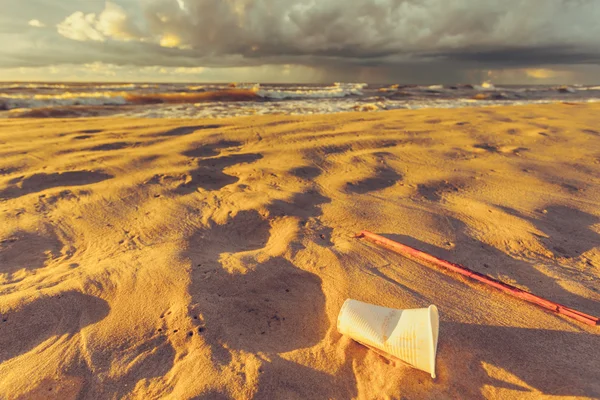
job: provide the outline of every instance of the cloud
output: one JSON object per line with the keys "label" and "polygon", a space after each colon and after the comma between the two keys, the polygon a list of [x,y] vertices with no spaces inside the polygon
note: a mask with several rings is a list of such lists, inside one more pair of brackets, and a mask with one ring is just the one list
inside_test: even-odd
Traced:
{"label": "cloud", "polygon": [[107,0],[105,8],[99,16],[96,25],[97,29],[105,36],[118,40],[136,40],[141,38],[142,33],[133,22],[132,18],[130,18],[123,8]]}
{"label": "cloud", "polygon": [[85,14],[82,12],[78,11],[69,16],[64,21],[57,25],[58,33],[67,38],[78,41],[86,41],[90,40],[95,41],[105,41],[106,39],[102,33],[96,29],[97,21],[95,14]]}
{"label": "cloud", "polygon": [[178,67],[180,68],[175,68],[174,73],[178,74],[182,74],[197,75],[203,73],[206,69],[203,67],[186,67],[188,68]]}
{"label": "cloud", "polygon": [[[156,43],[164,47],[192,49],[200,56],[218,57],[236,55],[244,59],[261,58],[312,57],[331,58],[369,63],[373,60],[388,64],[445,59],[468,63],[492,63],[564,62],[597,62],[600,54],[600,23],[600,3],[593,0],[494,0],[483,2],[476,0],[354,0],[351,7],[345,0],[151,0],[142,0],[142,11],[136,16],[130,15],[119,5],[108,1],[100,15],[75,12],[58,25],[59,33],[68,38],[81,41],[136,40]],[[135,17],[142,19],[143,32],[132,22]]]}
{"label": "cloud", "polygon": [[[182,44],[182,40],[177,34],[167,30],[163,30],[155,32],[145,31],[140,30],[134,22],[134,18],[127,13],[124,8],[110,1],[107,1],[103,10],[97,17],[95,13],[85,14],[79,10],[69,16],[63,21],[57,25],[57,32],[66,38],[78,41],[96,41],[103,42],[111,40],[116,41],[138,41],[150,43],[156,43],[162,47],[186,49],[190,47]],[[166,23],[171,18],[165,14],[160,16],[161,20]],[[178,0],[178,8],[183,11],[185,6],[182,0]]]}
{"label": "cloud", "polygon": [[[230,81],[251,82],[263,81],[276,82],[289,82],[289,76],[281,74],[282,68],[278,66],[238,67],[224,69],[220,68],[186,67],[168,67],[148,66],[144,67],[101,63],[91,63],[80,65],[66,65],[28,68],[26,67],[6,69],[0,68],[0,79],[9,76],[14,80],[27,81],[38,81],[50,78],[55,81],[72,81],[143,82],[178,82],[187,83],[196,81],[207,82],[226,82]],[[311,68],[291,64],[287,69],[299,82],[313,82],[322,80],[321,71]]]}
{"label": "cloud", "polygon": [[[581,66],[575,67],[556,66],[545,68],[510,68],[490,70],[487,73],[489,79],[498,84],[511,84],[528,81],[532,83],[556,83],[577,82],[575,74],[578,68],[581,76],[585,76],[585,74],[581,74],[582,70]],[[594,71],[598,73],[598,67]]]}
{"label": "cloud", "polygon": [[142,39],[141,32],[135,25],[123,8],[114,3],[107,1],[104,9],[97,17],[95,13],[84,14],[82,11],[77,11],[70,15],[63,21],[57,25],[58,33],[67,38],[78,41],[98,41],[103,42],[109,39],[125,41]]}
{"label": "cloud", "polygon": [[168,33],[163,35],[160,39],[159,44],[163,47],[176,48],[180,46],[181,44],[181,38],[176,35]]}
{"label": "cloud", "polygon": [[493,0],[484,2],[477,0],[354,0],[350,7],[346,0],[227,0],[184,0],[174,1],[146,0],[145,18],[152,32],[168,32],[180,38],[182,43],[204,54],[223,55],[239,54],[246,58],[267,57],[314,56],[353,60],[380,59],[385,62],[398,63],[442,58],[464,62],[498,63],[508,60],[519,64],[519,57],[535,58],[531,51],[543,57],[543,62],[562,61],[568,55],[575,63],[579,54],[589,61],[589,54],[599,55],[600,24],[596,22],[600,16],[600,3],[593,0]]}
{"label": "cloud", "polygon": [[540,68],[536,69],[526,69],[525,72],[527,76],[537,79],[547,79],[552,78],[560,74],[560,72],[545,68]]}
{"label": "cloud", "polygon": [[41,28],[46,26],[46,25],[37,19],[33,19],[29,21],[28,24],[29,25],[33,27]]}
{"label": "cloud", "polygon": [[[0,15],[0,67],[39,66],[54,64],[84,64],[98,61],[118,65],[174,67],[257,67],[265,65],[295,65],[324,70],[323,78],[339,74],[350,77],[387,75],[389,79],[415,79],[435,82],[468,79],[491,70],[547,70],[587,64],[600,65],[600,2],[596,0],[380,0],[223,0],[117,0],[85,2],[78,0],[30,0],[26,1],[8,0],[8,17]],[[53,35],[49,29],[24,31],[17,28],[43,13],[45,24],[58,28]],[[13,15],[24,19],[18,24],[12,25]],[[519,73],[525,79],[541,79],[529,74]]]}

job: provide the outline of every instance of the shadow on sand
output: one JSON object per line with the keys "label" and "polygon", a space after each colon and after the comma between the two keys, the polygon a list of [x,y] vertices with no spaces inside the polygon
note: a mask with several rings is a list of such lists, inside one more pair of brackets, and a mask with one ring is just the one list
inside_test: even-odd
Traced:
{"label": "shadow on sand", "polygon": [[[448,385],[467,398],[471,396],[479,397],[481,393],[468,393],[477,387],[471,382],[480,382],[499,388],[505,388],[525,392],[536,390],[546,395],[559,396],[600,396],[600,371],[598,367],[600,358],[600,348],[597,335],[562,331],[467,324],[454,322],[442,322],[440,326],[440,342],[438,352],[438,374],[441,381],[448,381]],[[483,363],[489,364],[506,372],[522,381],[523,385],[510,383],[490,377],[484,368]]]}
{"label": "shadow on sand", "polygon": [[21,177],[13,179],[8,182],[10,186],[0,192],[0,198],[10,199],[56,187],[79,186],[97,183],[114,177],[106,173],[93,171],[70,171],[54,173],[39,173],[26,177]]}
{"label": "shadow on sand", "polygon": [[[503,275],[511,278],[519,285],[525,286],[530,292],[542,296],[546,293],[552,293],[550,300],[592,315],[600,314],[597,302],[573,293],[563,288],[556,279],[536,269],[533,262],[515,259],[494,247],[478,240],[468,235],[466,226],[462,221],[448,216],[448,220],[454,231],[455,235],[453,239],[455,246],[452,250],[441,248],[405,235],[389,234],[381,234],[385,237],[454,263],[461,264],[470,269],[497,278]],[[478,263],[473,262],[475,257]]]}
{"label": "shadow on sand", "polygon": [[229,175],[223,172],[224,168],[246,163],[252,163],[264,157],[260,154],[239,154],[224,156],[213,158],[208,158],[200,160],[196,169],[190,172],[191,180],[177,189],[178,194],[185,194],[194,192],[199,188],[207,190],[218,190],[226,186],[238,182],[239,178],[235,176]]}
{"label": "shadow on sand", "polygon": [[[319,276],[297,267],[285,257],[272,257],[264,261],[257,260],[256,251],[265,247],[272,234],[269,219],[284,216],[301,218],[304,223],[321,215],[320,205],[331,201],[315,189],[294,195],[290,201],[277,200],[268,206],[268,217],[253,210],[239,212],[227,222],[198,232],[189,240],[188,250],[184,256],[191,260],[193,267],[190,291],[195,312],[203,325],[198,331],[211,347],[213,363],[225,366],[232,361],[231,351],[236,350],[255,354],[263,360],[259,373],[259,388],[255,399],[280,398],[351,398],[356,395],[356,383],[346,377],[353,374],[349,363],[342,368],[344,379],[337,379],[333,376],[281,358],[279,354],[313,346],[321,341],[329,328],[329,321],[325,313],[325,298]],[[203,160],[220,169],[237,156]],[[319,226],[316,232],[322,243],[329,241],[327,227]],[[316,177],[320,171],[310,168],[296,170],[298,175]],[[199,398],[222,398],[222,393],[210,392]],[[298,239],[289,245],[292,250],[302,248]]]}
{"label": "shadow on sand", "polygon": [[74,335],[86,326],[96,323],[106,317],[109,311],[109,306],[107,302],[99,298],[73,291],[54,296],[40,298],[17,309],[0,309],[1,313],[0,326],[0,363],[30,351],[48,340],[58,341],[64,335]]}

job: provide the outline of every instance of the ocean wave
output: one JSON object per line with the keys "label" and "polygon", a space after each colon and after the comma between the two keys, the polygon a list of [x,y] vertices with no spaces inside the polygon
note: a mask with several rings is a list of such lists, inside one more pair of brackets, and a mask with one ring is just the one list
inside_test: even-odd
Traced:
{"label": "ocean wave", "polygon": [[576,93],[577,90],[574,88],[569,86],[563,85],[554,89],[561,93]]}
{"label": "ocean wave", "polygon": [[0,108],[11,109],[16,109],[25,108],[27,109],[62,106],[74,106],[78,105],[101,106],[124,105],[127,103],[121,93],[105,92],[75,93],[69,92],[65,92],[61,94],[44,94],[26,95],[20,94],[0,93]]}
{"label": "ocean wave", "polygon": [[259,83],[244,83],[232,82],[227,85],[227,88],[243,89],[252,90],[257,90],[261,87]]}
{"label": "ocean wave", "polygon": [[[501,102],[491,99],[473,99],[469,98],[451,99],[429,98],[402,100],[391,100],[379,101],[375,98],[369,99],[347,98],[329,99],[325,101],[306,99],[301,100],[275,101],[251,101],[234,103],[228,102],[217,102],[186,104],[156,104],[151,106],[141,107],[131,105],[127,106],[81,106],[47,107],[36,109],[17,109],[0,113],[1,117],[18,118],[68,118],[104,116],[146,118],[222,118],[259,115],[302,115],[325,114],[356,111],[363,112],[377,112],[385,110],[404,109],[444,108],[483,107],[506,105],[514,105],[564,103],[564,98],[558,95],[555,99],[521,100],[508,99]],[[577,102],[596,102],[600,100],[595,97]]]}
{"label": "ocean wave", "polygon": [[600,86],[556,86],[552,85],[504,86],[497,88],[488,82],[475,86],[467,84],[443,85],[369,85],[362,83],[336,83],[327,85],[309,84],[270,84],[240,83],[233,85],[225,83],[144,83],[120,84],[96,83],[31,83],[5,82],[0,88],[0,117],[15,116],[68,117],[104,115],[103,107],[112,115],[148,115],[152,116],[183,115],[190,117],[217,115],[221,116],[252,115],[281,113],[286,114],[315,114],[340,112],[356,110],[363,111],[402,108],[483,106],[493,104],[519,104],[531,102],[585,101],[599,98]]}
{"label": "ocean wave", "polygon": [[261,96],[255,90],[247,89],[231,89],[215,91],[188,93],[147,93],[125,94],[124,99],[129,104],[159,104],[163,103],[174,104],[197,103],[208,102],[229,102],[252,101],[257,101],[261,100]]}
{"label": "ocean wave", "polygon": [[113,115],[122,110],[122,107],[110,106],[103,106],[72,106],[44,107],[31,109],[29,108],[19,108],[10,110],[6,116],[10,118],[66,118],[89,117],[96,117]]}
{"label": "ocean wave", "polygon": [[65,89],[70,86],[67,84],[61,84],[39,83],[5,83],[0,85],[0,90],[26,89]]}
{"label": "ocean wave", "polygon": [[367,83],[340,83],[338,82],[331,86],[319,88],[305,88],[293,90],[267,89],[260,89],[256,92],[260,97],[279,100],[290,99],[313,99],[336,98],[341,98],[354,95],[359,96],[363,94],[363,89],[367,87]]}
{"label": "ocean wave", "polygon": [[104,92],[95,92],[79,93],[67,92],[60,94],[39,94],[31,95],[0,93],[0,109],[27,109],[51,107],[77,106],[81,105],[90,106],[108,106],[131,105],[160,104],[164,103],[171,104],[214,102],[259,101],[263,99],[256,91],[243,89],[231,89],[206,92],[178,92],[156,93]]}
{"label": "ocean wave", "polygon": [[74,91],[62,91],[58,93],[16,93],[8,92],[0,93],[0,103],[4,109],[58,107],[86,105],[87,106],[97,106],[171,104],[188,104],[212,102],[236,102],[282,100],[295,99],[331,99],[362,95],[366,84],[358,83],[347,84],[337,83],[331,86],[321,87],[307,87],[287,89],[283,87],[273,88],[263,88],[258,84],[239,84],[234,88],[222,88],[215,90],[210,90],[205,86],[187,86],[179,91],[168,91],[164,92],[148,91],[92,91],[88,92]]}
{"label": "ocean wave", "polygon": [[576,87],[575,89],[579,91],[600,91],[600,86],[589,86],[585,87]]}

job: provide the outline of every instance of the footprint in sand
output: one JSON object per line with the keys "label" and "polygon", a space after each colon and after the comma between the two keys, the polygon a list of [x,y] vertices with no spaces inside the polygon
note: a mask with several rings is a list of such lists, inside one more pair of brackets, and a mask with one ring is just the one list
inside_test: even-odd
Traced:
{"label": "footprint in sand", "polygon": [[317,177],[321,174],[321,170],[319,168],[310,166],[302,166],[304,167],[299,167],[294,169],[290,171],[291,174],[301,179],[311,181]]}
{"label": "footprint in sand", "polygon": [[274,257],[243,274],[230,274],[221,267],[222,254],[256,251],[264,247],[270,239],[270,224],[255,210],[240,212],[225,224],[213,226],[210,230],[200,232],[190,239],[187,256],[196,267],[193,271],[190,292],[204,323],[202,334],[213,348],[218,362],[229,363],[228,353],[221,346],[255,353],[262,352],[280,353],[314,345],[324,335],[328,325],[324,312],[325,301],[320,278],[316,275],[298,268],[282,257]]}
{"label": "footprint in sand", "polygon": [[[315,189],[302,193],[298,193],[289,201],[276,200],[268,206],[267,217],[254,210],[240,212],[225,223],[198,233],[190,239],[187,255],[194,264],[190,292],[194,306],[191,311],[199,325],[194,334],[200,335],[212,349],[212,360],[218,365],[228,365],[233,359],[231,352],[235,350],[254,354],[262,359],[259,374],[257,398],[269,397],[264,393],[276,393],[285,399],[292,393],[306,393],[305,382],[322,395],[352,397],[356,394],[352,385],[346,390],[332,384],[331,376],[283,359],[277,354],[314,346],[323,338],[329,328],[329,321],[325,313],[325,298],[320,277],[297,267],[284,257],[273,257],[252,267],[243,274],[226,272],[222,264],[223,256],[229,254],[241,256],[252,265],[256,260],[252,254],[266,246],[272,239],[272,227],[267,218],[277,218],[282,215],[298,217],[310,221],[321,215],[320,205],[330,201]],[[311,167],[302,167],[293,171],[299,175],[318,176],[321,170]],[[300,378],[301,383],[283,388],[279,384],[282,378],[292,383]],[[292,252],[299,250],[298,243],[303,240],[299,238],[289,243]],[[351,371],[349,362],[342,368],[350,375]]]}
{"label": "footprint in sand", "polygon": [[591,135],[596,136],[600,136],[600,132],[595,130],[589,129],[583,129],[582,132]]}
{"label": "footprint in sand", "polygon": [[225,168],[240,164],[252,163],[264,157],[260,154],[250,153],[248,154],[238,154],[204,159],[198,162],[198,167],[190,173],[191,177],[189,181],[178,188],[177,192],[185,194],[193,192],[200,188],[212,191],[221,189],[226,186],[237,182],[240,178],[226,174],[223,171]]}
{"label": "footprint in sand", "polygon": [[217,129],[223,127],[224,125],[211,124],[213,125],[205,125],[189,126],[179,127],[154,135],[155,136],[165,137],[174,136],[182,136],[189,135],[197,131],[204,130],[213,129]]}
{"label": "footprint in sand", "polygon": [[0,363],[26,353],[44,343],[46,347],[53,343],[65,340],[64,335],[74,336],[84,327],[102,320],[108,315],[109,307],[107,302],[99,298],[73,291],[69,291],[55,296],[43,296],[29,303],[21,305],[16,308],[10,308],[0,305]]}
{"label": "footprint in sand", "polygon": [[[76,136],[75,136],[71,139],[76,140],[83,140],[91,138],[93,138],[95,134],[103,132],[103,130],[96,129],[92,129],[90,130],[83,130],[76,132]],[[68,134],[64,134],[60,136],[63,136]],[[83,134],[83,135],[80,134],[84,133]]]}
{"label": "footprint in sand", "polygon": [[402,179],[402,176],[393,169],[388,167],[383,167],[379,168],[376,168],[373,176],[354,182],[348,182],[346,185],[345,190],[350,193],[363,194],[384,189],[392,186],[397,182]]}
{"label": "footprint in sand", "polygon": [[22,269],[31,270],[42,268],[48,259],[59,255],[64,244],[54,234],[46,235],[40,235],[35,233],[25,232],[18,232],[7,238],[0,240],[0,275],[5,274],[9,275]]}
{"label": "footprint in sand", "polygon": [[[213,226],[207,230],[199,232],[190,239],[186,256],[191,260],[194,266],[190,291],[198,312],[202,314],[202,333],[213,348],[218,363],[227,363],[230,358],[229,351],[223,347],[254,352],[271,352],[278,353],[308,347],[317,343],[327,330],[328,322],[324,312],[325,301],[320,278],[316,275],[298,268],[284,257],[275,257],[258,264],[244,274],[231,274],[223,268],[223,255],[245,253],[249,260],[254,259],[252,253],[265,247],[271,238],[271,226],[268,219],[283,216],[301,218],[304,222],[315,220],[322,212],[319,206],[330,201],[314,189],[303,193],[297,193],[290,201],[276,200],[268,206],[266,216],[254,210],[240,212],[224,224]],[[319,237],[329,237],[331,229],[321,225],[318,230],[306,229],[305,234],[313,235],[316,243],[323,242]],[[297,251],[302,248],[302,237],[288,244],[291,251]],[[302,167],[310,175],[319,175],[312,167]]]}
{"label": "footprint in sand", "polygon": [[479,143],[481,144],[477,144],[473,145],[473,148],[481,150],[484,150],[491,153],[498,153],[499,151],[499,147],[495,145],[487,143]]}
{"label": "footprint in sand", "polygon": [[13,174],[14,173],[19,171],[20,169],[20,168],[12,166],[10,167],[6,167],[0,168],[0,176]]}
{"label": "footprint in sand", "polygon": [[197,158],[217,156],[223,149],[227,149],[241,146],[243,144],[241,142],[233,141],[223,140],[218,142],[209,144],[201,144],[197,147],[193,149],[185,151],[182,154],[188,157],[192,157]]}
{"label": "footprint in sand", "polygon": [[540,239],[557,257],[566,257],[571,258],[578,257],[590,250],[596,247],[600,246],[600,234],[593,229],[594,225],[600,223],[600,218],[596,216],[577,209],[558,204],[546,207],[537,218],[530,217],[510,208],[502,207],[504,211],[510,214],[529,221],[535,225],[537,229],[543,232],[547,236]]}
{"label": "footprint in sand", "polygon": [[387,164],[387,160],[396,158],[393,154],[386,152],[375,152],[366,160],[359,158],[356,160],[361,163],[367,161],[370,172],[369,176],[358,180],[347,182],[344,189],[347,193],[364,194],[384,189],[392,186],[402,179],[402,175],[398,173],[395,169],[391,167]]}
{"label": "footprint in sand", "polygon": [[112,178],[113,176],[103,172],[95,171],[68,171],[70,172],[46,173],[39,173],[25,177],[21,177],[15,178],[9,181],[9,186],[0,192],[0,198],[10,199],[56,187],[79,186],[97,183]]}
{"label": "footprint in sand", "polygon": [[441,201],[444,195],[450,193],[454,193],[459,192],[465,189],[466,185],[464,181],[460,180],[454,180],[450,181],[446,180],[439,180],[417,185],[417,191],[418,195],[426,199],[426,200],[438,202]]}
{"label": "footprint in sand", "polygon": [[136,147],[142,143],[136,142],[115,142],[113,143],[108,143],[92,147],[92,148],[87,149],[85,150],[92,151],[105,151],[118,150],[132,147]]}

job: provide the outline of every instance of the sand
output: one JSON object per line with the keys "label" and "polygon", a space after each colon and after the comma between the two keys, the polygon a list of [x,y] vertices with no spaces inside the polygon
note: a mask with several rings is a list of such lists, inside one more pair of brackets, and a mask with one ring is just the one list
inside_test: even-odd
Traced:
{"label": "sand", "polygon": [[[0,120],[0,398],[115,399],[351,399],[600,397],[600,327],[587,326],[485,288],[437,272],[427,267],[352,237],[365,228],[591,314],[600,315],[600,104],[558,104],[533,106],[361,113],[300,117],[276,116],[219,120],[51,119]],[[436,381],[426,373],[389,361],[336,332],[336,317],[346,297],[394,308],[414,308],[437,304],[441,317]]]}

